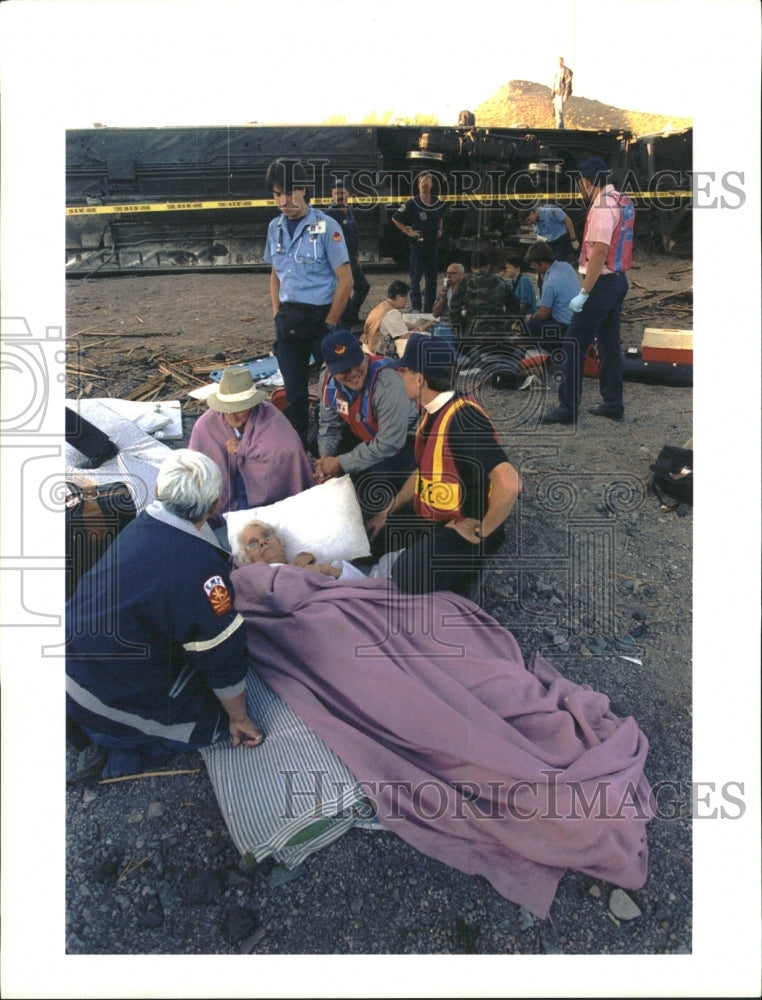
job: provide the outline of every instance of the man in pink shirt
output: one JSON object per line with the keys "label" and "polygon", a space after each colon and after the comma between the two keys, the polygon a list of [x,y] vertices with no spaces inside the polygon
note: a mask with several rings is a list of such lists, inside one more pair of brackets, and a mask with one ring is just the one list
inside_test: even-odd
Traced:
{"label": "man in pink shirt", "polygon": [[582,278],[581,291],[568,303],[573,314],[563,342],[565,353],[559,390],[559,405],[541,418],[543,423],[573,424],[577,422],[582,390],[584,359],[588,347],[595,339],[599,357],[599,381],[602,403],[588,412],[620,421],[624,415],[623,392],[623,371],[620,338],[620,320],[622,304],[628,290],[627,272],[631,266],[635,211],[632,201],[607,182],[608,170],[606,163],[598,157],[591,157],[580,163],[578,182],[580,191],[588,206],[578,270]]}

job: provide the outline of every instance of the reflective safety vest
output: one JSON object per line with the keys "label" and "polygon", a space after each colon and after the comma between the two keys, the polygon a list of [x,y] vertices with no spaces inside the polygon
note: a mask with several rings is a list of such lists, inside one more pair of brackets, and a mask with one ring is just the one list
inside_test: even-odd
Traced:
{"label": "reflective safety vest", "polygon": [[350,427],[353,433],[364,443],[372,441],[378,432],[378,424],[373,411],[372,402],[373,386],[379,372],[390,364],[393,359],[379,355],[371,355],[365,382],[361,390],[357,391],[352,400],[344,388],[332,376],[324,383],[323,398],[324,405],[334,410]]}
{"label": "reflective safety vest", "polygon": [[[433,416],[426,414],[416,430],[415,453],[417,465],[417,476],[414,498],[414,510],[420,516],[432,521],[446,521],[462,519],[463,515],[464,490],[449,444],[449,427],[456,413],[465,407],[474,407],[487,417],[482,407],[468,397],[454,397]],[[430,432],[425,437],[422,432],[432,420]]]}
{"label": "reflective safety vest", "polygon": [[[627,195],[614,191],[605,193],[606,200],[611,197],[615,198],[619,209],[618,218],[611,238],[605,263],[606,268],[611,272],[625,272],[629,270],[632,263],[635,209],[632,201]],[[588,221],[586,221],[583,242],[586,238]]]}

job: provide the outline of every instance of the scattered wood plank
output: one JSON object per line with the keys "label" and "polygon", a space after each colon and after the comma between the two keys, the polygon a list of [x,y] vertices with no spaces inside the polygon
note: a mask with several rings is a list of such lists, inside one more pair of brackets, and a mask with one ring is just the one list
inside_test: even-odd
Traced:
{"label": "scattered wood plank", "polygon": [[170,362],[165,359],[161,359],[157,366],[160,372],[170,376],[183,386],[199,386],[203,384],[201,380],[188,373],[185,369],[174,363]]}
{"label": "scattered wood plank", "polygon": [[77,367],[67,366],[67,375],[78,380],[82,378],[94,378],[99,380],[108,381],[108,376],[104,376],[88,370],[82,369]]}
{"label": "scattered wood plank", "polygon": [[100,336],[112,338],[135,339],[148,337],[175,336],[178,331],[139,331],[131,333],[120,331],[113,332],[100,330],[101,331],[92,331],[82,330],[72,336]]}
{"label": "scattered wood plank", "polygon": [[103,784],[116,783],[144,778],[163,777],[175,776],[200,773],[201,769],[197,768],[195,769],[169,770],[165,771],[151,771],[99,780],[98,784]]}
{"label": "scattered wood plank", "polygon": [[128,400],[141,401],[152,400],[157,392],[163,388],[166,382],[167,375],[158,375],[134,389],[123,397]]}

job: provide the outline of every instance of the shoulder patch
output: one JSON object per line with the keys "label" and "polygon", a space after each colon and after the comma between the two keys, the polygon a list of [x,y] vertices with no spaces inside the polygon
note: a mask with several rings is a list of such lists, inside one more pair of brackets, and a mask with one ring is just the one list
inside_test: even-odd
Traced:
{"label": "shoulder patch", "polygon": [[332,240],[335,242],[341,242],[343,238],[341,232],[339,231],[335,231],[332,235]]}
{"label": "shoulder patch", "polygon": [[232,603],[230,593],[223,580],[220,576],[213,576],[204,582],[204,590],[215,614],[221,616],[232,611]]}

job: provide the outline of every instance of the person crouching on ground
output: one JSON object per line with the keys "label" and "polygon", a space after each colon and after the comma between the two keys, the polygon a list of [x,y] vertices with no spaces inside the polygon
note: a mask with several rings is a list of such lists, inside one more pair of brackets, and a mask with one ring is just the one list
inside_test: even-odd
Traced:
{"label": "person crouching on ground", "polygon": [[361,508],[367,514],[375,513],[395,494],[406,477],[415,467],[413,436],[419,417],[418,409],[409,399],[390,358],[365,354],[357,338],[349,331],[339,330],[325,338],[322,347],[322,355],[326,365],[320,384],[318,445],[319,457],[314,470],[318,483],[346,474],[351,476]]}
{"label": "person crouching on ground", "polygon": [[284,415],[266,399],[266,394],[256,389],[250,370],[245,366],[235,366],[224,369],[218,389],[208,397],[208,410],[199,417],[192,430],[189,443],[190,448],[208,455],[219,467],[223,477],[219,503],[209,523],[216,528],[223,525],[223,513],[268,505],[287,498],[315,485],[310,461],[297,433]]}
{"label": "person crouching on ground", "polygon": [[[516,470],[508,461],[489,418],[478,402],[454,391],[455,355],[449,345],[423,334],[412,334],[402,358],[391,364],[400,371],[409,398],[418,402],[424,412],[415,437],[416,468],[387,508],[369,520],[366,525],[371,541],[384,529],[392,536],[386,543],[389,550],[403,549],[392,568],[392,580],[407,594],[449,589],[465,596],[475,582],[485,558],[496,552],[504,538],[504,524],[521,490],[521,482]],[[415,540],[405,546],[394,541],[398,531],[404,541],[412,534]],[[387,525],[389,516],[398,515]]]}
{"label": "person crouching on ground", "polygon": [[188,449],[173,451],[159,470],[155,500],[124,528],[98,563],[81,579],[67,607],[66,682],[67,715],[95,745],[94,762],[83,762],[82,770],[66,778],[75,781],[95,773],[93,764],[101,766],[104,778],[139,773],[176,754],[210,745],[229,733],[234,746],[256,747],[265,737],[248,716],[244,689],[248,663],[242,617],[234,611],[227,553],[220,549],[207,522],[221,493],[221,473],[212,458]]}

